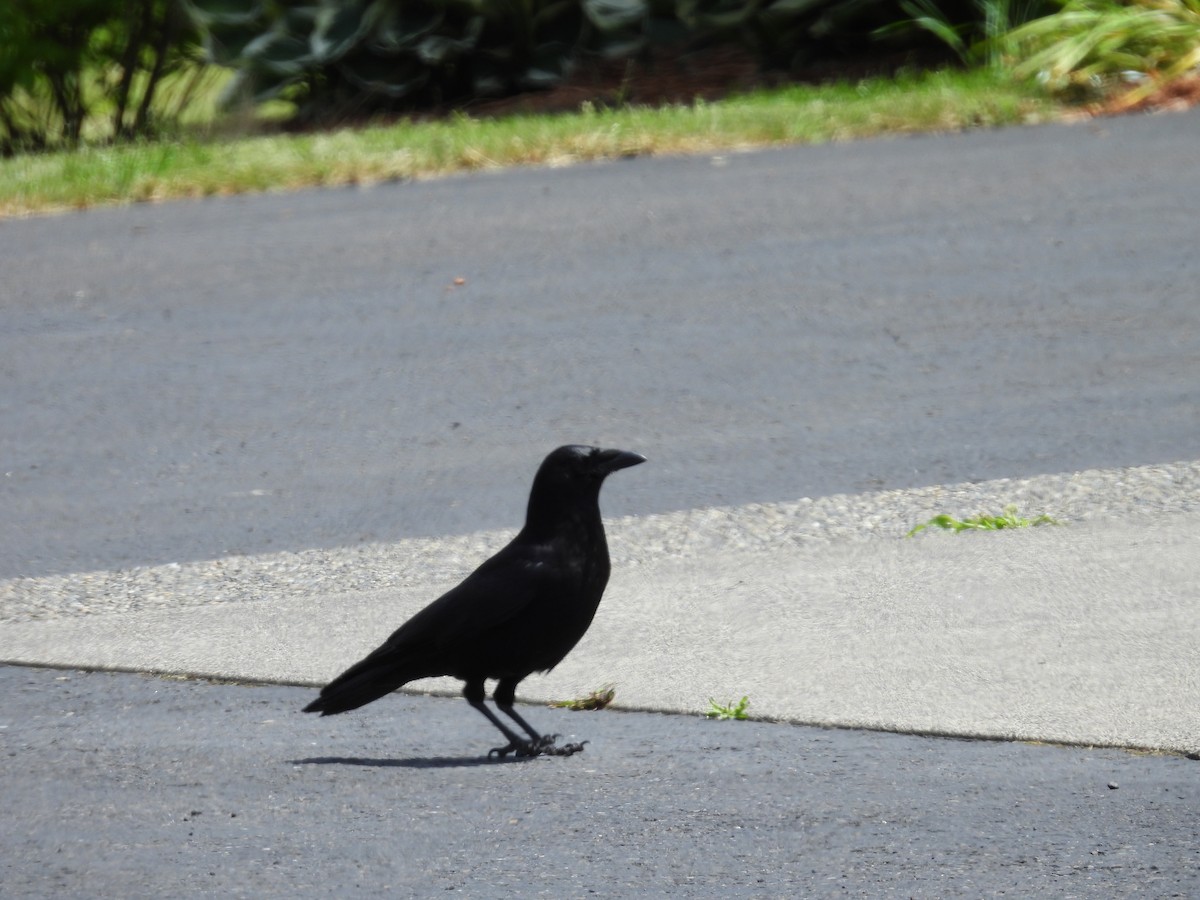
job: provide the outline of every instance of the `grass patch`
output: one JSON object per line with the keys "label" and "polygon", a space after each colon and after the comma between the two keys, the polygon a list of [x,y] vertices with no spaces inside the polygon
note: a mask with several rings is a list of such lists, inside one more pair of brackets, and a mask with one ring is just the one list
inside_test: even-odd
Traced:
{"label": "grass patch", "polygon": [[189,136],[137,144],[89,147],[70,153],[20,156],[0,161],[0,214],[9,216],[99,205],[435,177],[456,172],[521,165],[559,165],[632,156],[713,152],[783,144],[841,141],[876,136],[1019,124],[1056,118],[1064,110],[1037,89],[986,71],[942,71],[821,86],[794,86],[687,106],[601,110],[585,107],[574,115],[518,115],[490,120],[461,116],[430,122],[404,122],[312,134],[235,137]]}
{"label": "grass patch", "polygon": [[748,719],[747,709],[750,703],[748,696],[743,696],[738,702],[731,701],[722,705],[710,697],[710,709],[705,714],[707,718],[722,720],[743,720]]}
{"label": "grass patch", "polygon": [[957,519],[946,514],[936,516],[910,530],[906,536],[911,538],[923,530],[933,527],[953,531],[957,533],[970,530],[996,530],[1061,524],[1048,515],[1042,514],[1031,519],[1017,515],[1015,505],[1008,505],[1000,516],[982,515],[965,519]]}

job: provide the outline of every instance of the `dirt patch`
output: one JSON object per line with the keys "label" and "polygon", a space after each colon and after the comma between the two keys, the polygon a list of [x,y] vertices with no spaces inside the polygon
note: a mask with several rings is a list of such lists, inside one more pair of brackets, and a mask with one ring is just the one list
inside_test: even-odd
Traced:
{"label": "dirt patch", "polygon": [[[699,99],[710,101],[760,88],[778,87],[790,84],[817,84],[891,76],[904,69],[928,69],[956,64],[947,52],[931,48],[919,53],[879,54],[821,61],[792,73],[762,70],[751,55],[738,47],[716,47],[698,51],[660,52],[654,58],[616,61],[590,60],[577,64],[568,78],[554,88],[490,100],[479,100],[458,109],[474,117],[487,118],[517,114],[577,112],[585,103],[601,109],[626,105],[649,106],[687,105]],[[1109,116],[1134,112],[1178,110],[1200,105],[1200,73],[1195,73],[1155,88],[1152,93],[1139,95],[1136,85],[1081,109],[1089,116]],[[437,110],[427,115],[439,118],[452,110]]]}
{"label": "dirt patch", "polygon": [[498,99],[474,101],[462,109],[476,117],[495,117],[515,114],[576,112],[587,102],[600,109],[627,105],[660,106],[691,103],[698,99],[711,100],[756,88],[787,83],[781,75],[763,72],[750,55],[736,48],[714,48],[703,52],[624,60],[589,60],[578,63],[564,81],[552,88]]}
{"label": "dirt patch", "polygon": [[522,113],[576,112],[587,102],[600,109],[626,105],[659,106],[690,104],[698,100],[710,101],[760,88],[780,87],[790,84],[816,84],[893,75],[905,68],[921,69],[950,64],[950,58],[940,51],[911,52],[853,57],[818,62],[793,72],[762,69],[751,54],[738,47],[714,47],[701,50],[658,51],[654,57],[624,60],[585,60],[578,63],[568,77],[552,89],[470,104],[462,110],[476,117],[491,117]]}
{"label": "dirt patch", "polygon": [[1136,86],[1116,94],[1097,105],[1094,111],[1095,115],[1117,115],[1134,112],[1159,111],[1182,111],[1200,104],[1200,72],[1182,76],[1164,84],[1156,86],[1150,93],[1146,93]]}
{"label": "dirt patch", "polygon": [[[463,113],[475,118],[494,118],[524,114],[571,114],[588,104],[597,109],[619,108],[627,105],[650,107],[689,105],[698,100],[711,101],[761,88],[775,88],[792,84],[821,84],[893,76],[903,70],[931,69],[955,65],[957,61],[945,50],[935,48],[891,54],[871,54],[820,61],[793,72],[763,70],[749,52],[734,46],[659,51],[652,57],[621,60],[585,59],[576,63],[568,77],[552,88],[404,113],[381,114],[376,112],[360,120],[351,115],[334,122],[295,121],[284,127],[290,131],[320,130],[335,125],[351,125],[401,120],[436,120]],[[1185,109],[1200,104],[1200,73],[1179,78],[1146,94],[1133,85],[1094,103],[1078,107],[1080,117],[1098,117],[1145,111]]]}

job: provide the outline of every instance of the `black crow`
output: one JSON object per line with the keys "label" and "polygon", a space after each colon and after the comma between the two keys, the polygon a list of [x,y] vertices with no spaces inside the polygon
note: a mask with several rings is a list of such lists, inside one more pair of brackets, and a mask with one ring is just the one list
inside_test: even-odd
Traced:
{"label": "black crow", "polygon": [[[568,444],[547,455],[535,477],[529,499],[525,524],[516,537],[457,586],[410,618],[384,644],[332,681],[304,711],[329,715],[352,710],[373,701],[418,678],[448,675],[464,680],[463,696],[503,733],[509,744],[493,749],[489,755],[506,756],[569,755],[582,749],[582,743],[556,747],[557,735],[540,736],[513,708],[516,686],[532,672],[552,670],[584,635],[597,609],[610,574],[610,562],[598,501],[601,485],[608,474],[646,461],[639,453]],[[522,738],[485,705],[485,679],[499,679],[492,698],[497,706],[529,736]]]}

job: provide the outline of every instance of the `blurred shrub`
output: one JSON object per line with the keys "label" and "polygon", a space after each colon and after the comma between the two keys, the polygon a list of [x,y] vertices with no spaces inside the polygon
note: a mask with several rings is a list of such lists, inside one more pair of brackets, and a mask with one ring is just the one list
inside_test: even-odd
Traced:
{"label": "blurred shrub", "polygon": [[1027,24],[1009,34],[1009,40],[1020,48],[1020,58],[1013,70],[1018,77],[1036,77],[1054,91],[1094,94],[1121,77],[1143,83],[1128,99],[1132,100],[1181,75],[1200,68],[1200,0],[1068,0],[1057,13]]}
{"label": "blurred shrub", "polygon": [[5,0],[0,5],[0,149],[5,153],[79,143],[86,122],[98,118],[106,122],[108,139],[148,134],[154,127],[152,105],[162,79],[186,61],[185,47],[195,32],[177,0]]}
{"label": "blurred shrub", "polygon": [[[921,29],[880,35],[879,28],[906,17],[901,0],[186,0],[201,31],[208,60],[237,70],[226,100],[283,98],[295,102],[303,115],[346,114],[458,102],[475,97],[497,96],[556,85],[580,57],[632,58],[668,45],[674,48],[735,44],[743,46],[766,68],[793,68],[824,54],[877,49],[880,37],[893,48],[937,42]],[[968,0],[946,0],[951,17],[979,14]]]}

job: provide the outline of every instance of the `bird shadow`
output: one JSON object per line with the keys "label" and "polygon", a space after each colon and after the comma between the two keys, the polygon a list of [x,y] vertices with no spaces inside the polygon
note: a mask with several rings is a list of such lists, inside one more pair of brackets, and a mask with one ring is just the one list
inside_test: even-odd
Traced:
{"label": "bird shadow", "polygon": [[289,760],[290,765],[337,765],[367,767],[391,767],[425,769],[438,768],[453,768],[483,766],[492,766],[501,764],[526,762],[533,757],[494,758],[471,756],[473,757],[426,757],[381,759],[349,757],[318,757]]}

